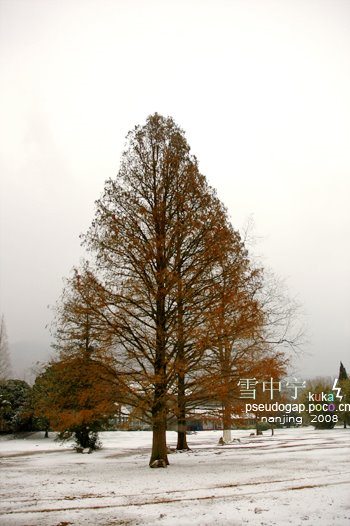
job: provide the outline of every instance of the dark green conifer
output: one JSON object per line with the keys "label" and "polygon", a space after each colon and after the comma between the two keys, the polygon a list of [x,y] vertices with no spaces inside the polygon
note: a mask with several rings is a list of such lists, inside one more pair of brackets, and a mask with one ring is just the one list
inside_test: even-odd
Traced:
{"label": "dark green conifer", "polygon": [[347,380],[348,378],[348,376],[345,368],[342,362],[340,362],[339,376],[338,377],[339,381],[343,380]]}

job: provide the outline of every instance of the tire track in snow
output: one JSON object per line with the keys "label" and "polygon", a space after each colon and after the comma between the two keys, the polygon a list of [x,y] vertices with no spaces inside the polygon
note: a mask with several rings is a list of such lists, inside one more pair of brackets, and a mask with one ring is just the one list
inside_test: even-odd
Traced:
{"label": "tire track in snow", "polygon": [[[270,486],[266,490],[244,493],[235,494],[231,492],[227,492],[222,495],[207,495],[178,498],[165,498],[160,495],[158,499],[122,503],[100,504],[93,504],[89,506],[69,506],[57,508],[41,508],[39,509],[27,508],[15,510],[9,510],[5,513],[1,513],[0,516],[5,517],[9,515],[30,514],[53,513],[84,510],[98,510],[116,508],[123,508],[175,503],[182,502],[187,502],[211,500],[230,499],[240,500],[273,493],[278,493],[297,490],[306,490],[325,487],[350,484],[350,479],[346,481],[313,484],[276,488],[272,490]],[[111,499],[112,496],[93,496],[88,495],[82,499],[89,498],[105,498]],[[255,483],[256,484],[268,484],[284,482],[290,482],[291,480],[271,482],[268,481]],[[223,485],[225,486],[215,486],[215,489],[230,489],[231,486]],[[203,488],[190,491],[198,491],[213,490],[213,487],[209,488]],[[126,496],[114,496],[112,499],[120,499]],[[183,490],[184,493],[188,493],[189,490]],[[80,500],[80,496],[73,500]],[[254,483],[245,483],[245,485],[254,484]],[[237,488],[237,484],[232,487]],[[180,492],[180,490],[175,491]]]}

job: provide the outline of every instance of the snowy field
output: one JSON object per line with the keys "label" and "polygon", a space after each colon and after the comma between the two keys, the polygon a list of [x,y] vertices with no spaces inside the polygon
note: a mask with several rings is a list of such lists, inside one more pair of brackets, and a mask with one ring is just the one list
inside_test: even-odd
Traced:
{"label": "snowy field", "polygon": [[[151,432],[110,432],[101,434],[104,449],[90,455],[74,453],[70,444],[60,445],[51,438],[45,440],[42,433],[33,434],[25,439],[0,437],[1,502],[0,507],[0,526],[137,525],[176,525],[183,526],[228,525],[233,526],[250,525],[341,526],[350,524],[350,430],[340,429],[315,431],[311,428],[286,430],[277,430],[273,438],[268,431],[261,437],[251,437],[249,431],[232,432],[234,437],[240,438],[241,442],[225,446],[216,445],[222,433],[218,431],[200,432],[188,437],[192,452],[169,454],[170,466],[166,469],[152,469],[148,467],[151,439]],[[168,443],[171,448],[176,445],[176,432],[168,432]]]}

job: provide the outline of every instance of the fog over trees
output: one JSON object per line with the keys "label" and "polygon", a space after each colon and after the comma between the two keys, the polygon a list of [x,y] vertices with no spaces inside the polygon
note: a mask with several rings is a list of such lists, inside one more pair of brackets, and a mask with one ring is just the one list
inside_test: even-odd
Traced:
{"label": "fog over trees", "polygon": [[11,362],[9,350],[8,339],[5,321],[4,316],[1,316],[0,323],[0,381],[6,380],[6,379],[10,378],[12,370],[11,366]]}

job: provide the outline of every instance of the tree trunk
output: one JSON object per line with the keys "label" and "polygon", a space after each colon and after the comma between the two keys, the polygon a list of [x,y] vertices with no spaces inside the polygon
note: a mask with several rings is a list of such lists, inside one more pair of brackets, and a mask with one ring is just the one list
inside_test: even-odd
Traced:
{"label": "tree trunk", "polygon": [[[222,378],[224,390],[223,389],[222,404],[223,435],[223,439],[225,443],[231,442],[232,438],[231,432],[232,418],[232,405],[230,397],[230,372],[231,368],[230,363],[231,350],[230,347],[223,345],[221,352],[222,356]],[[224,309],[223,311],[223,324],[224,322]]]}
{"label": "tree trunk", "polygon": [[184,374],[180,373],[178,375],[178,403],[177,434],[178,432],[177,441],[177,450],[188,450],[189,448],[187,442],[186,429],[187,431],[186,418],[186,410],[185,387],[185,381]]}
{"label": "tree trunk", "polygon": [[167,466],[169,463],[167,456],[166,433],[166,419],[162,422],[158,421],[159,422],[153,424],[153,428],[152,449],[151,456],[149,464],[151,465],[154,461],[159,460],[164,460]]}
{"label": "tree trunk", "polygon": [[166,379],[164,358],[156,362],[157,367],[155,368],[156,376],[158,380],[155,386],[153,406],[152,409],[152,428],[153,432],[152,449],[150,461],[150,465],[157,460],[163,460],[168,465],[166,438],[166,433],[167,423],[166,418],[167,414],[166,405]]}
{"label": "tree trunk", "polygon": [[169,464],[167,456],[166,433],[167,424],[166,419],[167,415],[166,400],[167,390],[166,369],[165,346],[165,334],[164,295],[157,300],[157,329],[156,356],[154,369],[155,377],[155,381],[154,396],[152,410],[152,428],[153,432],[152,445],[152,449],[150,461],[150,465],[156,460],[164,461],[167,466]]}
{"label": "tree trunk", "polygon": [[152,414],[152,418],[153,422],[152,427],[153,434],[152,441],[152,449],[151,456],[149,464],[151,465],[154,461],[160,460],[165,462],[167,466],[169,463],[167,455],[166,432],[167,425],[166,422],[166,410],[164,402],[164,397],[159,398],[161,399],[155,400],[153,407]]}
{"label": "tree trunk", "polygon": [[[177,385],[178,389],[177,396],[177,445],[176,450],[188,450],[186,431],[186,403],[185,380],[186,363],[184,341],[184,316],[183,293],[183,286],[181,276],[182,271],[180,262],[178,260],[177,265],[178,278],[177,287],[177,354],[176,358],[177,374]],[[178,238],[177,243],[177,257],[181,255],[180,241]]]}
{"label": "tree trunk", "polygon": [[232,438],[231,431],[231,405],[229,400],[225,399],[223,403],[223,439],[225,443],[231,442]]}
{"label": "tree trunk", "polygon": [[256,435],[262,435],[262,432],[259,426],[260,418],[260,416],[256,415]]}
{"label": "tree trunk", "polygon": [[232,441],[232,438],[231,429],[224,429],[223,432],[223,439],[225,443],[228,443]]}
{"label": "tree trunk", "polygon": [[89,429],[85,426],[82,426],[74,432],[75,438],[77,443],[80,448],[81,446],[84,450],[85,449],[90,447],[90,433]]}
{"label": "tree trunk", "polygon": [[[152,450],[149,465],[156,461],[164,461],[167,466],[168,464],[166,439],[167,415],[166,401],[167,397],[167,383],[166,368],[167,364],[166,355],[166,310],[165,306],[166,294],[165,272],[166,270],[165,245],[165,204],[156,205],[157,210],[155,227],[157,243],[157,288],[156,311],[156,343],[154,367],[154,395],[152,409],[152,428],[153,432],[152,445]],[[155,191],[155,204],[157,199]]]}
{"label": "tree trunk", "polygon": [[187,428],[186,421],[185,419],[178,419],[178,430],[177,445],[176,449],[179,450],[188,450],[190,449],[187,443],[187,437],[186,432]]}

